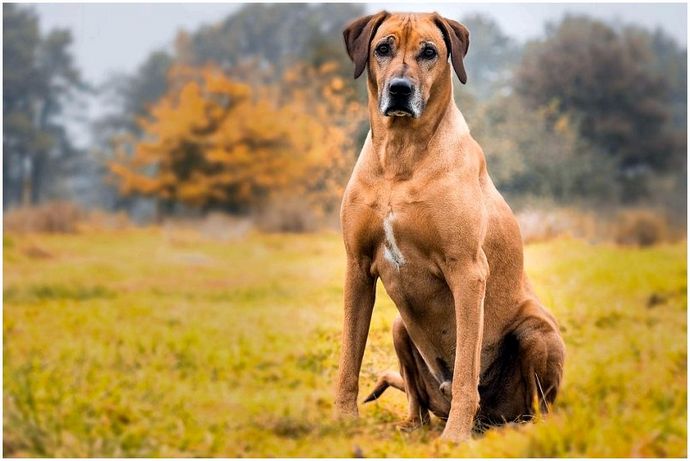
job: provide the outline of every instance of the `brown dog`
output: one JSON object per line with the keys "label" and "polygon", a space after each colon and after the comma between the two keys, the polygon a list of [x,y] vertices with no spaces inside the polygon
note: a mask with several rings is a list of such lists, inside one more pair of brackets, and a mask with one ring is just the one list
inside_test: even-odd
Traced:
{"label": "brown dog", "polygon": [[458,442],[469,437],[475,421],[490,424],[529,419],[538,407],[544,412],[555,398],[562,376],[564,347],[555,318],[539,303],[524,274],[521,236],[515,217],[489,177],[483,152],[472,136],[453,98],[452,77],[448,56],[461,83],[467,82],[463,61],[469,46],[469,33],[463,25],[435,14],[391,14],[383,12],[355,20],[343,31],[347,50],[355,65],[355,79],[368,67],[370,130],[344,195],[341,218],[347,257],[343,338],[335,408],[341,416],[357,416],[358,379],[375,297],[376,278],[380,278],[400,313],[393,326],[393,339],[402,374],[385,373],[371,398],[376,398],[389,384],[405,390],[409,401],[409,427],[428,422],[430,411],[447,421],[442,438]]}

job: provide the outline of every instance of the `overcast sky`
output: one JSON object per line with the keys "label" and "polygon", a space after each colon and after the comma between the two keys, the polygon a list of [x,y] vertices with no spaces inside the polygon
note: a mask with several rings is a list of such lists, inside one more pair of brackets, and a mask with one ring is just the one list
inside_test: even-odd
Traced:
{"label": "overcast sky", "polygon": [[[81,4],[77,3],[63,4],[52,3],[31,5],[39,14],[42,31],[57,27],[65,27],[71,30],[74,38],[73,49],[77,63],[87,80],[93,83],[100,83],[112,72],[131,72],[154,50],[171,45],[173,38],[179,29],[193,30],[203,24],[216,22],[238,8],[237,4],[206,3],[150,4]],[[572,4],[465,3],[461,4],[443,3],[371,3],[366,6],[371,12],[386,8],[391,11],[426,11],[435,10],[448,17],[459,18],[468,13],[475,12],[486,13],[495,19],[506,33],[522,41],[538,36],[543,33],[545,21],[559,20],[565,13],[583,13],[609,21],[638,24],[650,28],[660,27],[684,46],[687,40],[687,4],[637,4],[586,3]]]}

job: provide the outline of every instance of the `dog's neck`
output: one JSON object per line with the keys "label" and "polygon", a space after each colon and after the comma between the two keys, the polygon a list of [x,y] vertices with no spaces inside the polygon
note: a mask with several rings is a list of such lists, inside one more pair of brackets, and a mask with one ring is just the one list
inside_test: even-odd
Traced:
{"label": "dog's neck", "polygon": [[[376,87],[370,81],[368,86],[369,100],[368,106],[371,126],[371,138],[373,149],[377,156],[381,168],[386,177],[410,177],[417,164],[429,155],[433,155],[429,147],[439,133],[455,132],[459,137],[469,133],[469,128],[462,114],[454,101],[451,75],[449,68],[447,80],[433,89],[426,106],[421,117],[416,119],[411,117],[387,117],[380,113],[378,105],[378,96]],[[444,125],[448,125],[442,131],[438,129]]]}

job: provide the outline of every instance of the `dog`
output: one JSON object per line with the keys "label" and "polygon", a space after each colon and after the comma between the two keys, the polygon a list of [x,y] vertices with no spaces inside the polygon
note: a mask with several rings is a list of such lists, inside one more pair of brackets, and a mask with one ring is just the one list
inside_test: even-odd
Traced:
{"label": "dog", "polygon": [[406,391],[410,413],[402,428],[415,428],[430,422],[430,412],[447,421],[441,439],[458,442],[468,439],[478,424],[491,425],[528,420],[538,412],[546,412],[553,403],[561,382],[565,349],[556,320],[538,300],[524,272],[521,233],[513,213],[490,179],[483,151],[471,135],[463,115],[454,102],[451,67],[463,85],[468,80],[463,60],[469,50],[469,31],[461,24],[436,14],[392,14],[385,11],[352,21],[343,32],[347,52],[354,64],[355,80],[367,69],[370,130],[343,195],[341,221],[347,261],[344,294],[344,324],[334,411],[341,417],[357,417],[358,380],[379,278],[400,312],[392,326],[395,351],[400,363],[400,373],[385,372],[367,401],[378,398],[388,385]]}

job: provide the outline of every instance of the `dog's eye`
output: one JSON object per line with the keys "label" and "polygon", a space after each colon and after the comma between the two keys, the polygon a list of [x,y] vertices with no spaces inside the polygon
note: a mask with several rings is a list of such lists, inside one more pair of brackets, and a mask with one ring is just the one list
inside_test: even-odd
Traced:
{"label": "dog's eye", "polygon": [[425,47],[422,51],[421,55],[424,59],[428,59],[429,60],[435,58],[437,54],[435,49],[431,47]]}
{"label": "dog's eye", "polygon": [[391,50],[390,46],[387,44],[380,44],[380,45],[376,47],[375,51],[378,56],[388,56]]}

